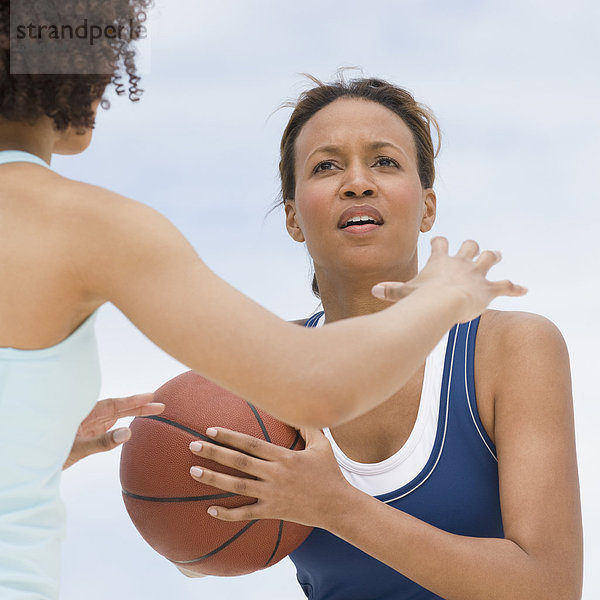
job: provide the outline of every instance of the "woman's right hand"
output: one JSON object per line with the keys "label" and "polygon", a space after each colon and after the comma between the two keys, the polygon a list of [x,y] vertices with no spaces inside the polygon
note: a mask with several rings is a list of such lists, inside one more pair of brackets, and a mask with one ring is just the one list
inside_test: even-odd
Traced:
{"label": "woman's right hand", "polygon": [[428,262],[415,278],[406,282],[383,282],[375,286],[372,291],[376,297],[393,302],[400,300],[419,288],[433,286],[438,287],[441,293],[456,293],[464,300],[462,312],[459,317],[459,322],[466,322],[479,316],[494,298],[500,296],[521,296],[527,293],[527,289],[508,280],[491,282],[486,277],[488,270],[502,259],[500,252],[487,250],[481,253],[477,242],[470,240],[464,242],[455,256],[448,256],[448,239],[438,236],[431,240],[432,251]]}

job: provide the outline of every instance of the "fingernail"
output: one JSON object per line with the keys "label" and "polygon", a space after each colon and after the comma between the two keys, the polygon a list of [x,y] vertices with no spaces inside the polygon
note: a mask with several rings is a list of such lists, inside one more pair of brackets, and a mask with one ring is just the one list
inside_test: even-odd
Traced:
{"label": "fingernail", "polygon": [[217,435],[217,430],[214,428],[208,428],[206,431],[206,435],[210,437],[216,437]]}
{"label": "fingernail", "polygon": [[378,285],[373,286],[372,291],[371,289],[373,296],[374,296],[381,299],[385,299],[385,286],[381,284],[376,284]]}
{"label": "fingernail", "polygon": [[131,434],[131,430],[128,428],[120,428],[116,430],[112,433],[113,440],[117,443],[122,443],[126,441],[130,438]]}
{"label": "fingernail", "polygon": [[202,448],[202,443],[197,441],[193,441],[195,442],[191,442],[189,448],[193,451],[200,451]]}
{"label": "fingernail", "polygon": [[202,477],[203,471],[201,468],[194,466],[192,468],[191,466],[190,472],[192,475],[199,478]]}
{"label": "fingernail", "polygon": [[210,515],[214,517],[217,515],[217,510],[215,508],[211,507],[207,510],[207,511],[209,515]]}

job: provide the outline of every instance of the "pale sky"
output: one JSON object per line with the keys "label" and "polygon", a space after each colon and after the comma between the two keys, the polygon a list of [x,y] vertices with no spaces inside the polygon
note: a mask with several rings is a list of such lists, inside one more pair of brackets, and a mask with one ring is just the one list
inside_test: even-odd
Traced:
{"label": "pale sky", "polygon": [[[586,545],[585,600],[600,597],[600,542],[600,488],[596,475],[596,424],[600,418],[596,381],[596,341],[600,334],[596,310],[600,287],[595,240],[599,231],[600,95],[598,26],[600,10],[594,1],[438,1],[348,2],[206,1],[160,0],[152,14],[142,101],[136,107],[112,94],[113,108],[100,115],[92,147],[81,156],[56,158],[52,166],[62,174],[100,185],[151,205],[172,220],[219,275],[284,319],[311,315],[319,304],[310,291],[309,265],[304,248],[286,236],[281,210],[264,217],[277,196],[278,141],[291,110],[272,111],[306,87],[303,71],[328,81],[341,66],[360,66],[365,75],[378,76],[409,89],[436,113],[444,133],[437,168],[438,219],[432,233],[421,240],[421,261],[427,259],[430,235],[447,235],[454,251],[463,239],[474,238],[484,247],[503,250],[504,261],[492,271],[491,278],[510,278],[529,287],[526,298],[495,301],[493,308],[536,312],[553,320],[564,334],[571,355]],[[189,580],[147,546],[131,524],[121,501],[117,453],[89,458],[66,473],[62,487],[69,517],[63,559],[62,600],[198,598],[298,600],[304,598],[288,560],[264,572],[240,578]],[[113,307],[104,307],[96,323],[103,369],[102,397],[154,390],[185,367],[165,355],[133,328]]]}

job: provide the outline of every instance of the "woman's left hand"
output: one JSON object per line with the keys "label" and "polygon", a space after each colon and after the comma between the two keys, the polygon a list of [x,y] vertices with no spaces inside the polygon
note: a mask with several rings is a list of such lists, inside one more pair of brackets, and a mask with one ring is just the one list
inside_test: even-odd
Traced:
{"label": "woman's left hand", "polygon": [[[208,509],[209,514],[221,520],[232,521],[263,519],[280,519],[310,526],[325,527],[329,516],[337,507],[341,495],[351,487],[342,475],[327,439],[319,429],[300,429],[301,434],[307,444],[304,450],[292,450],[237,432],[222,428],[209,428],[206,433],[218,443],[192,442],[189,449],[196,455],[246,473],[253,478],[236,477],[192,466],[191,475],[198,481],[225,491],[256,498],[258,502],[237,508],[228,508],[213,506]],[[228,448],[216,444],[223,444],[240,450]]]}

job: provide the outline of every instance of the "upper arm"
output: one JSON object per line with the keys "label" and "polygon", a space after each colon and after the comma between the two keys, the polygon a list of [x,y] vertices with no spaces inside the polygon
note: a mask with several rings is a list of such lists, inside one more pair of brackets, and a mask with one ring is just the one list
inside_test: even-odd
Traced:
{"label": "upper arm", "polygon": [[[72,228],[79,232],[75,250],[77,270],[87,292],[100,300],[112,302],[137,327],[155,343],[182,363],[219,384],[252,401],[282,420],[309,425],[313,416],[320,418],[316,383],[324,378],[315,377],[315,394],[310,394],[310,381],[294,368],[306,344],[306,331],[278,318],[233,288],[209,269],[181,233],[164,216],[147,206],[101,189],[85,186],[86,200],[72,219],[80,219]],[[304,389],[304,405],[300,405],[292,392],[296,389]],[[311,403],[314,399],[315,412],[311,415]]]}
{"label": "upper arm", "polygon": [[548,570],[548,576],[556,579],[557,584],[571,591],[581,585],[582,559],[582,534],[569,360],[566,345],[558,329],[548,319],[524,313],[504,313],[497,334],[497,382],[495,386],[495,435],[498,458],[500,496],[505,537],[517,543],[523,550],[543,563]]}

